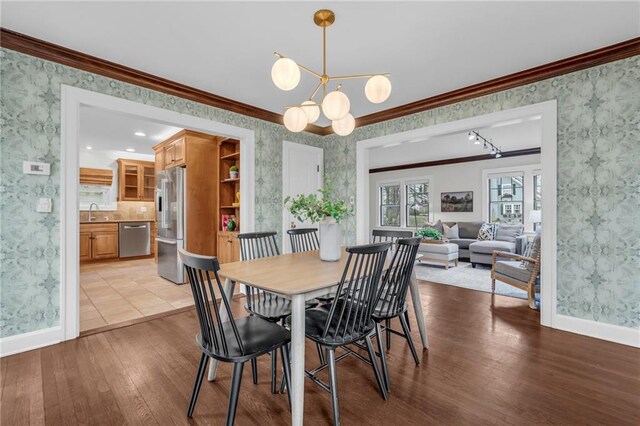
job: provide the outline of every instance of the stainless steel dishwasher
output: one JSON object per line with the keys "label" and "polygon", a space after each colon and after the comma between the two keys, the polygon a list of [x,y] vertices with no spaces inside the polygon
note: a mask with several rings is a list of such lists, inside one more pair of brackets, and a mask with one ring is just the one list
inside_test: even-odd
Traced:
{"label": "stainless steel dishwasher", "polygon": [[149,255],[151,254],[150,247],[150,222],[127,222],[119,224],[119,258]]}

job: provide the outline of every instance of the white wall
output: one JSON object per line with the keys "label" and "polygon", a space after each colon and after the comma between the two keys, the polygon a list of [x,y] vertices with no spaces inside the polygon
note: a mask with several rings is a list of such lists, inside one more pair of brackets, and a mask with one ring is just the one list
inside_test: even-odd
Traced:
{"label": "white wall", "polygon": [[[418,168],[378,173],[369,174],[370,225],[372,229],[379,226],[378,209],[379,196],[378,191],[379,183],[388,182],[413,180],[427,176],[430,177],[430,199],[432,216],[430,220],[434,221],[441,220],[446,222],[465,221],[482,221],[486,203],[483,199],[484,193],[483,171],[489,169],[508,168],[508,167],[540,164],[541,158],[540,154],[517,157],[496,159],[422,168]],[[460,192],[463,191],[473,191],[473,212],[467,213],[440,213],[440,193],[445,192]]]}
{"label": "white wall", "polygon": [[[154,155],[142,154],[117,151],[88,151],[84,150],[79,153],[79,166],[81,167],[105,169],[109,169],[113,170],[113,181],[111,187],[105,190],[104,195],[101,202],[97,202],[100,210],[114,211],[117,210],[118,182],[118,165],[116,160],[121,158],[145,161],[155,161]],[[79,198],[80,210],[89,210],[89,204],[93,201],[95,201],[95,197],[86,196],[83,192],[83,189],[81,185]]]}

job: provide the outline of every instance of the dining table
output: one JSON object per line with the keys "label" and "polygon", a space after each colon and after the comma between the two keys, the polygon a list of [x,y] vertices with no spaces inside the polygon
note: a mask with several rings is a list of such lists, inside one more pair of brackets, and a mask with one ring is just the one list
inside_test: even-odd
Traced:
{"label": "dining table", "polygon": [[[291,357],[291,387],[290,391],[291,404],[292,426],[303,425],[304,402],[305,358],[305,310],[307,301],[328,293],[340,283],[349,254],[343,248],[341,258],[334,262],[320,260],[319,251],[313,251],[285,254],[257,259],[221,264],[219,274],[224,280],[223,290],[229,301],[233,297],[236,285],[243,284],[271,292],[291,300]],[[410,282],[410,294],[423,347],[428,350],[427,331],[420,296],[420,291],[414,270]],[[217,362],[211,358],[208,380],[214,381],[217,369]],[[221,313],[221,321],[229,320],[228,313],[224,308]]]}

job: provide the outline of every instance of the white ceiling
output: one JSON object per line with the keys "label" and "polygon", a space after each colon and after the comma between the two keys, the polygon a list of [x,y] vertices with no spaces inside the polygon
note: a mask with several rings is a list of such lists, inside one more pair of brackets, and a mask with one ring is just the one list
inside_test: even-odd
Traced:
{"label": "white ceiling", "polygon": [[[482,145],[476,145],[468,139],[468,132],[462,132],[423,139],[419,139],[402,141],[370,150],[369,164],[371,168],[375,168],[463,157],[488,154],[491,148],[485,150]],[[516,120],[499,122],[486,128],[474,129],[481,135],[489,140],[503,152],[531,148],[540,148],[542,139],[540,115]]]}
{"label": "white ceiling", "polygon": [[[91,147],[91,152],[117,151],[126,153],[126,149],[131,148],[138,154],[154,155],[153,146],[183,129],[151,121],[145,118],[95,107],[84,106],[80,107],[80,151],[87,151],[87,146]],[[145,137],[135,136],[135,132],[145,133]]]}
{"label": "white ceiling", "polygon": [[239,101],[280,113],[284,106],[305,100],[314,88],[315,80],[306,74],[297,88],[289,92],[280,91],[271,83],[270,72],[276,50],[311,68],[321,69],[321,30],[313,24],[312,15],[318,8],[327,7],[336,11],[336,22],[328,31],[328,72],[334,75],[344,74],[390,72],[393,86],[391,98],[382,105],[370,104],[364,97],[364,81],[354,80],[345,82],[344,87],[352,102],[352,113],[358,117],[609,45],[638,36],[640,32],[640,5],[639,1],[500,2],[258,2],[20,2],[2,1],[1,23],[3,27]]}

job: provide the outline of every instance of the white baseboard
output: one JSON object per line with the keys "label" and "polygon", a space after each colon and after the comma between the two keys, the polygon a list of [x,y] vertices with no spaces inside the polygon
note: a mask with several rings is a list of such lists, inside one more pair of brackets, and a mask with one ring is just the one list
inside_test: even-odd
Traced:
{"label": "white baseboard", "polygon": [[589,320],[582,319],[563,315],[556,315],[553,321],[553,328],[571,332],[596,338],[622,344],[640,348],[640,328],[632,328],[615,325]]}
{"label": "white baseboard", "polygon": [[6,356],[39,348],[58,343],[62,341],[62,330],[60,326],[40,330],[7,337],[0,339],[0,357]]}

